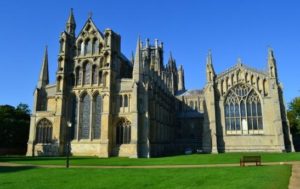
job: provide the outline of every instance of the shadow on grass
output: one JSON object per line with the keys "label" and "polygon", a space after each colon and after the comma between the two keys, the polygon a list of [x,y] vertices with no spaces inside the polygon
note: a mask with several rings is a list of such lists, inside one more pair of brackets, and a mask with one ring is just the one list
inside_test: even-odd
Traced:
{"label": "shadow on grass", "polygon": [[[42,161],[40,160],[45,161],[43,160],[47,161],[51,161],[64,160],[67,158],[65,157],[34,157],[18,156],[12,156],[6,157],[8,156],[3,156],[1,157],[0,155],[0,162],[7,162],[24,161],[22,162],[27,161]],[[91,157],[70,157],[70,160],[89,159],[94,159]]]}
{"label": "shadow on grass", "polygon": [[36,168],[37,167],[31,166],[19,166],[15,167],[5,166],[0,166],[0,174],[10,173],[14,172],[25,171],[27,170]]}

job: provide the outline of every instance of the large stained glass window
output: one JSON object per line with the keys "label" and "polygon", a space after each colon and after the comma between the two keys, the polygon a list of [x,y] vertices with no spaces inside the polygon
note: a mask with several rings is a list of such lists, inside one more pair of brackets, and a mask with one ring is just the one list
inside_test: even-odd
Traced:
{"label": "large stained glass window", "polygon": [[93,134],[93,138],[96,139],[100,139],[101,133],[101,120],[102,104],[102,99],[101,95],[98,94],[95,98],[94,110],[94,114],[93,119],[94,119]]}
{"label": "large stained glass window", "polygon": [[226,129],[227,133],[238,134],[258,134],[263,130],[262,111],[261,103],[258,94],[252,89],[245,85],[240,84],[236,86],[230,90],[225,101],[224,107],[225,113],[225,121]]}
{"label": "large stained glass window", "polygon": [[87,139],[89,138],[90,126],[90,96],[87,94],[83,97],[82,102],[81,111],[80,120],[81,124],[80,125],[80,139]]}

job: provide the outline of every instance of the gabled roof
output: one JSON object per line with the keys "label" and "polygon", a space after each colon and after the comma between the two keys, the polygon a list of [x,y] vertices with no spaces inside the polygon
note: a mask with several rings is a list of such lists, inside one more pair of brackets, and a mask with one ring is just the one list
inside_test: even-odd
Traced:
{"label": "gabled roof", "polygon": [[178,96],[189,96],[198,95],[202,95],[203,94],[203,90],[197,89],[192,90],[180,91],[175,95]]}
{"label": "gabled roof", "polygon": [[92,18],[88,18],[86,22],[83,27],[78,34],[77,39],[79,38],[81,34],[85,31],[89,24],[94,30],[95,30],[98,35],[98,37],[102,40],[104,40],[104,36],[103,34],[97,27],[93,21]]}
{"label": "gabled roof", "polygon": [[264,71],[259,70],[255,69],[243,64],[240,62],[237,63],[237,64],[230,68],[225,71],[224,71],[219,74],[217,74],[217,79],[222,77],[232,72],[235,72],[237,70],[248,70],[252,72],[252,73],[256,73],[258,74],[267,76],[268,74]]}

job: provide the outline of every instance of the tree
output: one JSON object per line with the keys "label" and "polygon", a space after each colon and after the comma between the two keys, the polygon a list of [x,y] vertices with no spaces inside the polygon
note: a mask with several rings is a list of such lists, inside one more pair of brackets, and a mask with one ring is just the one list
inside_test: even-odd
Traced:
{"label": "tree", "polygon": [[0,105],[0,148],[5,149],[13,149],[11,148],[20,149],[26,149],[26,144],[28,140],[29,133],[30,117],[30,111],[28,105],[20,103],[16,108],[12,106],[8,105]]}
{"label": "tree", "polygon": [[287,115],[290,124],[291,130],[291,131],[293,138],[294,147],[296,151],[300,151],[300,97],[295,97],[289,105]]}
{"label": "tree", "polygon": [[293,135],[300,134],[300,97],[295,97],[289,105],[287,114],[291,128],[291,131]]}

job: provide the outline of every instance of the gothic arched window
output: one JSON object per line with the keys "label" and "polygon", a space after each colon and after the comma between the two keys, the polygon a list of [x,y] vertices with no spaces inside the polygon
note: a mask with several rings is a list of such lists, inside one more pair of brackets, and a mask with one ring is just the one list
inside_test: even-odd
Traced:
{"label": "gothic arched window", "polygon": [[81,77],[82,79],[80,67],[77,67],[76,70],[76,85],[81,85]]}
{"label": "gothic arched window", "polygon": [[93,132],[93,138],[96,139],[100,139],[101,133],[101,121],[102,105],[102,99],[101,95],[97,94],[97,95],[94,100],[95,100],[94,107],[94,113],[93,117],[94,121]]}
{"label": "gothic arched window", "polygon": [[126,94],[124,97],[124,107],[128,107],[128,96]]}
{"label": "gothic arched window", "polygon": [[98,75],[97,74],[97,69],[96,65],[93,65],[92,72],[92,84],[97,84]]}
{"label": "gothic arched window", "polygon": [[96,37],[95,39],[93,39],[92,53],[93,54],[97,54],[99,51],[99,42]]}
{"label": "gothic arched window", "polygon": [[226,129],[227,133],[239,134],[240,133],[246,134],[257,133],[256,131],[263,130],[262,113],[262,109],[260,100],[258,94],[252,89],[245,85],[238,85],[230,90],[225,101],[224,107],[225,111],[225,121]]}
{"label": "gothic arched window", "polygon": [[36,130],[36,143],[51,143],[52,141],[52,124],[49,120],[44,118],[45,119],[40,120],[37,125]]}
{"label": "gothic arched window", "polygon": [[80,55],[85,55],[85,49],[86,51],[85,46],[85,44],[82,40],[79,44],[81,45],[79,45],[80,47]]}
{"label": "gothic arched window", "polygon": [[83,76],[84,82],[83,82],[86,86],[86,84],[90,84],[90,73],[91,71],[89,62],[88,64],[87,62],[84,66],[84,70],[83,71],[84,75]]}
{"label": "gothic arched window", "polygon": [[81,105],[80,118],[80,139],[87,139],[89,138],[90,126],[90,105],[91,101],[90,100],[90,96],[87,94],[85,94],[82,99]]}
{"label": "gothic arched window", "polygon": [[98,84],[102,84],[103,80],[102,82],[102,71],[99,71],[99,72],[98,76],[99,74],[98,79]]}
{"label": "gothic arched window", "polygon": [[73,94],[71,107],[72,109],[72,113],[71,117],[72,125],[72,139],[76,139],[77,138],[77,134],[78,120],[77,121],[78,117],[77,119],[78,111],[78,101],[76,96],[74,95]]}
{"label": "gothic arched window", "polygon": [[92,40],[88,39],[85,41],[84,48],[84,55],[91,54],[92,52]]}
{"label": "gothic arched window", "polygon": [[120,145],[121,144],[129,144],[131,140],[131,123],[128,121],[124,119],[123,119],[117,124],[116,131],[116,144]]}

